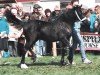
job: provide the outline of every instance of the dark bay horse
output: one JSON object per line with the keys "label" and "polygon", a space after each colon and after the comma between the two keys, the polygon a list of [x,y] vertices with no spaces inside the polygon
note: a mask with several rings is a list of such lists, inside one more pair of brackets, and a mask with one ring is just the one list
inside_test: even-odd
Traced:
{"label": "dark bay horse", "polygon": [[[47,41],[53,42],[56,41],[60,41],[62,44],[63,49],[62,54],[61,61],[62,65],[64,63],[64,59],[66,47],[70,47],[69,39],[71,35],[71,31],[70,30],[74,22],[80,20],[81,18],[81,21],[84,17],[81,10],[81,7],[77,6],[70,10],[61,14],[58,18],[54,19],[56,20],[52,22],[48,22],[37,20],[29,20],[28,22],[24,22],[15,17],[8,9],[5,13],[5,15],[8,21],[14,23],[15,25],[20,27],[23,28],[23,32],[25,36],[26,42],[25,47],[25,51],[23,53],[21,61],[21,65],[24,65],[22,64],[26,65],[26,67],[21,67],[23,68],[27,68],[27,66],[25,63],[25,55],[27,50],[31,50],[31,49],[37,40],[41,39]],[[78,15],[75,14],[75,10],[76,11]]]}

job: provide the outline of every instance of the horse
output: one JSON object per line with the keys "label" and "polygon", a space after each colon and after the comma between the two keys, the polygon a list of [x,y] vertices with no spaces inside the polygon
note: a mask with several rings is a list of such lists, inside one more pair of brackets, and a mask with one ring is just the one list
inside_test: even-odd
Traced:
{"label": "horse", "polygon": [[[24,22],[20,20],[13,15],[10,10],[5,11],[5,15],[9,23],[10,22],[11,22],[15,24],[15,25],[21,27],[19,28],[23,28],[23,33],[25,36],[26,42],[25,47],[21,60],[21,68],[28,68],[28,67],[25,63],[25,55],[27,50],[33,50],[31,49],[37,40],[41,39],[43,40],[52,42],[59,41],[62,43],[63,51],[62,50],[61,64],[65,63],[64,62],[64,59],[66,47],[70,47],[69,39],[71,35],[70,33],[71,33],[68,29],[68,27],[71,28],[75,21],[82,20],[83,20],[84,17],[82,13],[81,8],[82,7],[78,6],[76,7],[75,7],[72,9],[66,12],[64,12],[57,18],[52,22],[48,22],[37,20],[29,20],[28,22]],[[77,16],[76,14],[77,12]]]}

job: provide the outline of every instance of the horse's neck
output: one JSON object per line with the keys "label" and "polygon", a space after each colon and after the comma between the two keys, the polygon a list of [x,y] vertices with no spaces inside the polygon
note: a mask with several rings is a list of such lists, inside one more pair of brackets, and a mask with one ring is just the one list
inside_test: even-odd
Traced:
{"label": "horse's neck", "polygon": [[51,23],[56,24],[60,22],[62,22],[61,18],[62,19],[61,15],[60,14],[59,16],[57,16],[52,20],[50,20]]}
{"label": "horse's neck", "polygon": [[[78,13],[80,12],[76,9],[75,8],[70,9],[67,12],[66,11],[64,15],[66,19],[71,20],[72,22],[74,22],[79,20],[79,18],[81,19]],[[79,18],[78,18],[79,17]],[[77,18],[78,18],[78,19]]]}
{"label": "horse's neck", "polygon": [[62,21],[67,23],[68,24],[72,24],[73,22],[72,18],[73,19],[69,14],[70,13],[63,13],[62,16]]}

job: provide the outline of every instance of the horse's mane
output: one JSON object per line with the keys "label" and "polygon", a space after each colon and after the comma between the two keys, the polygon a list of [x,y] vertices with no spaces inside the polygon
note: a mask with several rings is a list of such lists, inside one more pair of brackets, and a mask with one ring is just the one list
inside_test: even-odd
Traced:
{"label": "horse's mane", "polygon": [[12,14],[10,10],[6,10],[5,13],[6,19],[7,17],[8,22],[14,23],[16,25],[22,25],[26,23],[35,22],[39,23],[42,24],[40,23],[44,24],[51,23],[49,22],[48,22],[40,20],[29,20],[26,22],[23,21],[19,19],[13,14]]}
{"label": "horse's mane", "polygon": [[[73,9],[71,10],[66,12],[61,12],[61,14],[57,17],[56,18],[54,21],[49,21],[49,22],[38,20],[30,20],[26,22],[23,21],[17,18],[16,17],[16,16],[12,14],[10,10],[6,10],[5,12],[5,16],[6,16],[8,21],[14,23],[16,25],[18,25],[22,27],[24,26],[26,28],[31,26],[29,25],[34,25],[34,26],[38,25],[38,27],[42,26],[40,27],[47,25],[52,25],[50,26],[55,25],[60,25],[56,23],[60,23],[61,26],[61,22],[65,22],[69,25],[72,25],[74,17],[73,19],[74,16],[70,13],[72,12],[73,14],[72,10],[73,11]],[[70,16],[71,16],[71,17],[70,18]],[[68,19],[68,20],[67,21],[67,19]]]}
{"label": "horse's mane", "polygon": [[[17,18],[16,17],[14,14],[12,14],[10,10],[6,10],[5,15],[7,18],[8,22],[12,22],[17,25],[21,25],[23,22],[24,24],[24,22]],[[60,21],[62,14],[63,14],[65,13],[61,13],[60,15],[56,17],[54,21],[52,21],[46,22],[48,21],[35,20],[36,21],[37,23],[48,24],[53,23],[54,24],[58,22],[59,19]],[[34,20],[30,20],[29,19],[28,23],[34,21]],[[26,23],[27,23],[27,22],[26,21]]]}

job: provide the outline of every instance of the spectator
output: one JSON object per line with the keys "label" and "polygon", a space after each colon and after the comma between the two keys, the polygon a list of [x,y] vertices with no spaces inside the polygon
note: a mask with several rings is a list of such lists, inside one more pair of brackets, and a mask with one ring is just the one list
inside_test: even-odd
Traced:
{"label": "spectator", "polygon": [[[14,24],[10,23],[10,29],[9,36],[9,40],[8,45],[9,43],[9,49],[11,53],[11,56],[15,56],[14,57],[18,56],[18,54],[17,51],[18,53],[17,48],[17,43],[18,39],[21,35],[23,31],[23,29],[19,29],[14,26],[16,23],[12,23]],[[18,19],[22,19],[18,16],[18,11],[17,4],[15,3],[13,3],[10,10],[11,10],[11,13],[15,15]]]}
{"label": "spectator", "polygon": [[96,30],[99,34],[100,32],[100,6],[98,4],[95,8],[96,13],[96,17],[95,26],[95,32]]}
{"label": "spectator", "polygon": [[87,8],[86,10],[86,7],[82,9],[84,15],[86,16],[87,20],[81,23],[81,29],[80,27],[81,32],[90,32],[90,18],[91,12],[92,10]]}
{"label": "spectator", "polygon": [[12,7],[8,4],[5,4],[4,6],[5,10],[10,10],[11,8]]}
{"label": "spectator", "polygon": [[66,5],[66,11],[70,10],[71,8],[72,10],[72,6],[71,3],[68,3],[67,7]]}
{"label": "spectator", "polygon": [[22,18],[23,21],[26,22],[30,20],[30,14],[29,13],[25,13],[23,17]]}
{"label": "spectator", "polygon": [[16,4],[16,5],[18,12],[17,14],[19,18],[20,16],[21,20],[24,15],[25,13],[23,10],[23,4],[19,2]]}
{"label": "spectator", "polygon": [[18,4],[14,3],[13,3],[11,7],[11,11],[17,18],[21,20],[25,13],[23,10],[23,5],[20,4],[22,3],[16,3]]}
{"label": "spectator", "polygon": [[[33,8],[33,10],[31,18],[33,20],[41,20],[45,21],[45,17],[43,13],[43,9],[40,5],[36,4],[35,4]],[[46,51],[46,45],[45,47],[46,43],[45,45],[46,42],[42,40],[38,40],[35,44],[35,52],[37,57],[41,57],[41,55],[45,55],[46,53],[45,49]]]}
{"label": "spectator", "polygon": [[53,12],[51,14],[49,21],[51,21],[51,22],[55,20],[61,13],[60,7],[56,5]]}
{"label": "spectator", "polygon": [[[46,50],[47,48],[46,53],[47,54],[51,54],[52,48],[52,43],[48,41],[47,43],[46,41]],[[45,21],[47,21],[47,23],[50,18],[51,14],[51,10],[49,9],[45,9],[44,13],[45,11]]]}
{"label": "spectator", "polygon": [[7,22],[5,17],[4,16],[4,8],[0,8],[0,58],[2,55],[1,51],[4,50],[6,52],[8,52],[8,38],[9,30],[9,26]]}
{"label": "spectator", "polygon": [[51,10],[49,9],[45,9],[45,21],[48,21],[51,15]]}
{"label": "spectator", "polygon": [[92,10],[90,17],[90,30],[91,32],[95,32],[95,26],[96,16],[96,12]]}
{"label": "spectator", "polygon": [[[73,51],[77,48],[77,44],[79,44],[79,46],[81,53],[82,62],[86,64],[88,64],[93,63],[88,59],[87,58],[85,51],[83,39],[80,34],[81,21],[76,21],[78,22],[75,22],[72,28],[72,32],[73,44],[71,48],[70,47],[69,57],[68,55],[69,62],[73,64],[72,62],[73,56]],[[79,1],[77,0],[72,0],[71,2],[73,6],[74,7],[78,5],[79,5]]]}
{"label": "spectator", "polygon": [[31,18],[33,20],[43,20],[44,22],[45,18],[45,15],[43,13],[43,9],[40,5],[36,4],[35,4],[33,8],[33,10]]}
{"label": "spectator", "polygon": [[8,39],[9,50],[11,54],[11,56],[15,56],[14,57],[18,56],[17,45],[18,38],[20,37],[23,31],[22,29],[20,30],[18,30],[13,24],[8,27],[10,28],[9,35],[9,41]]}
{"label": "spectator", "polygon": [[[58,19],[57,18],[61,13],[61,11],[60,6],[56,5],[54,8],[54,11],[51,12],[51,17],[50,15],[49,21],[54,22],[56,20],[54,19]],[[56,46],[56,42],[52,42],[52,53],[54,57],[55,55],[56,57],[57,53],[54,53],[54,50],[56,52],[57,49],[56,48],[57,44]],[[50,42],[49,44],[51,45]]]}
{"label": "spectator", "polygon": [[40,6],[38,5],[34,5],[32,14],[31,19],[33,20],[38,19],[38,8],[40,8]]}

